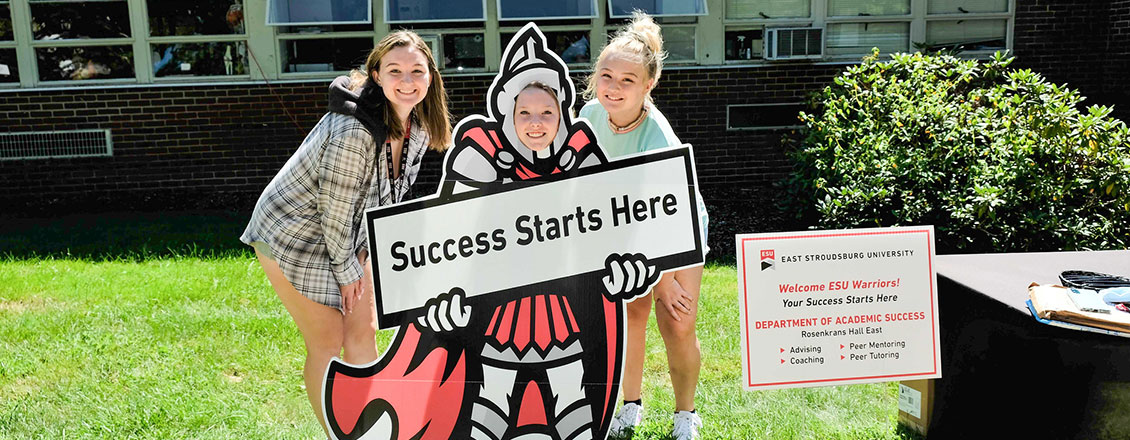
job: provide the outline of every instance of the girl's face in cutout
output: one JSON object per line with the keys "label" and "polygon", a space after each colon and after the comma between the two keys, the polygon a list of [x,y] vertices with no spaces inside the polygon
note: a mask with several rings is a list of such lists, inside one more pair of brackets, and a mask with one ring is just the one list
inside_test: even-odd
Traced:
{"label": "girl's face in cutout", "polygon": [[381,58],[379,70],[374,73],[374,81],[381,86],[384,94],[400,117],[406,117],[411,110],[424,99],[427,94],[431,78],[426,58],[424,54],[416,48],[410,45],[404,45],[390,50]]}
{"label": "girl's face in cutout", "polygon": [[[602,59],[597,69],[596,97],[600,103],[618,125],[624,125],[637,117],[642,109],[645,98],[654,82],[648,75],[645,66],[628,56],[612,53]],[[627,120],[617,120],[626,118]]]}
{"label": "girl's face in cutout", "polygon": [[529,149],[535,151],[541,151],[550,146],[557,133],[560,122],[560,109],[557,100],[548,92],[540,88],[530,87],[520,92],[515,101],[514,114],[515,130],[521,142]]}

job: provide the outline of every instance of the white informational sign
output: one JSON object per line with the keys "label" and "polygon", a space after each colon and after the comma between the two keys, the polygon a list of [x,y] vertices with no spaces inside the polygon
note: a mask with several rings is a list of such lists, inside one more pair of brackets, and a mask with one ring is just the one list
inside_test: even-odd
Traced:
{"label": "white informational sign", "polygon": [[743,384],[746,389],[768,389],[909,380],[941,377],[936,280],[934,268],[934,232],[933,226],[737,235],[736,239],[742,346]]}
{"label": "white informational sign", "polygon": [[369,216],[379,322],[394,323],[399,314],[423,307],[428,300],[455,287],[463,288],[467,298],[603,270],[607,255],[629,251],[642,254],[661,271],[702,263],[694,185],[693,157],[686,145],[587,168],[581,176],[533,183],[514,182],[496,191],[457,194],[448,198],[431,199],[370,211]]}

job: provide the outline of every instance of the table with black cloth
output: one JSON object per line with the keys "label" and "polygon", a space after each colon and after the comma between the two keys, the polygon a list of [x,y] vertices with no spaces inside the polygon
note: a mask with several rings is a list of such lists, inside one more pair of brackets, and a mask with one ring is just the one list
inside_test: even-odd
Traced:
{"label": "table with black cloth", "polygon": [[934,383],[934,409],[929,419],[928,438],[1130,438],[1130,338],[1062,328],[1036,322],[1026,306],[1028,284],[1059,284],[1058,275],[1065,270],[1084,270],[1130,277],[1130,251],[1115,251],[941,255],[936,257],[943,377]]}

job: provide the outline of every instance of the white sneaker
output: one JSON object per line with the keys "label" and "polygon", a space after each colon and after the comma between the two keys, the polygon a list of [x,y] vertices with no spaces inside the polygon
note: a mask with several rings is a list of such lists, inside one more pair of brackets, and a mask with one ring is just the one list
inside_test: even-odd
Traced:
{"label": "white sneaker", "polygon": [[635,403],[625,403],[619,410],[610,424],[609,435],[618,437],[632,434],[633,431],[642,423],[643,411],[642,405]]}
{"label": "white sneaker", "polygon": [[675,413],[672,433],[672,437],[677,440],[695,440],[699,439],[699,431],[702,426],[702,421],[698,414],[687,411],[680,411]]}

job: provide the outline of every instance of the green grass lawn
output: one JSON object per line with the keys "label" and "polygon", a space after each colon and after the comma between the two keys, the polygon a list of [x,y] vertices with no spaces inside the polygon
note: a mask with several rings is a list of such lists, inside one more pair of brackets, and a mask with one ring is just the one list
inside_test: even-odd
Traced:
{"label": "green grass lawn", "polygon": [[[256,261],[246,250],[228,243],[236,238],[183,238],[184,229],[198,229],[217,236],[239,233],[241,219],[223,214],[169,220],[125,218],[100,224],[94,219],[27,221],[24,232],[7,224],[0,244],[0,306],[0,439],[76,438],[155,439],[315,439],[322,435],[308,406],[300,375],[304,349],[298,332],[268,284]],[[704,363],[696,402],[705,422],[703,439],[792,438],[818,439],[833,438],[888,439],[908,437],[897,425],[896,387],[893,383],[771,391],[742,391],[735,267],[713,264],[706,270],[699,323]],[[664,439],[670,428],[673,403],[663,347],[652,317],[643,392],[648,411],[637,439]],[[140,251],[128,241],[110,246],[99,245],[108,234],[97,228],[113,228],[147,243]],[[45,229],[58,233],[27,237],[31,230]],[[391,331],[378,335],[383,348],[392,336]],[[47,250],[28,251],[28,242]]]}

